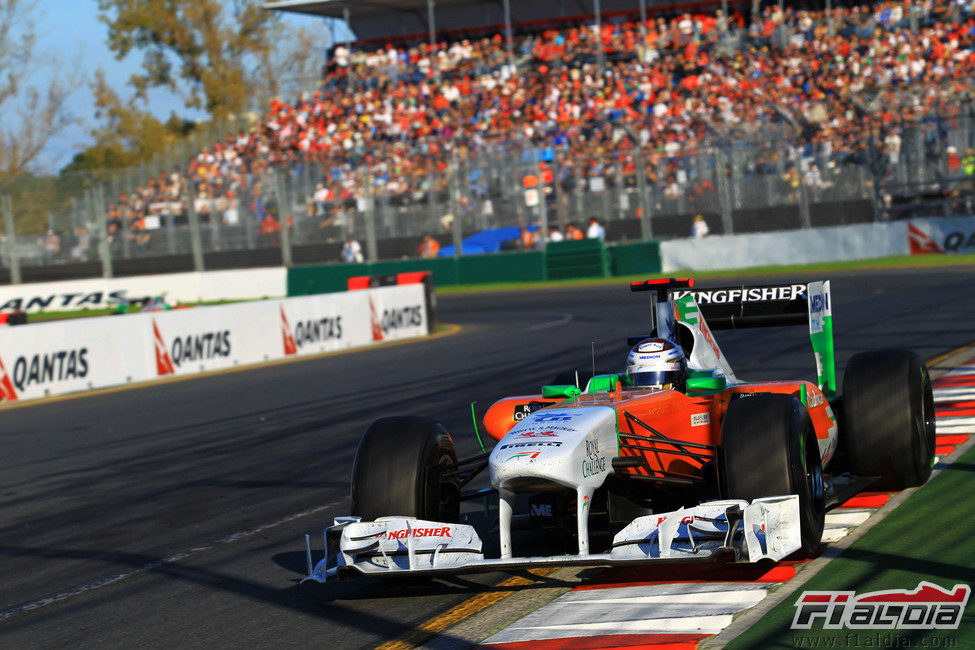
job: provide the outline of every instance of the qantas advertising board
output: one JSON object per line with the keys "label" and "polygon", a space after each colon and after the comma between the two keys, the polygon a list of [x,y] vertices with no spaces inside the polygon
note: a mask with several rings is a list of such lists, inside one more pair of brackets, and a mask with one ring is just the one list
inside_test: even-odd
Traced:
{"label": "qantas advertising board", "polygon": [[421,336],[428,333],[424,285],[403,285],[357,291],[159,312],[69,320],[4,328],[0,340],[0,401],[16,401],[147,381],[170,375],[188,375],[283,358],[365,346],[386,341]]}
{"label": "qantas advertising board", "polygon": [[8,285],[0,287],[0,312],[24,311],[29,313],[111,308],[126,300],[165,295],[171,299],[186,303],[283,297],[287,292],[287,269],[273,268],[179,273],[107,279],[97,278],[51,282]]}
{"label": "qantas advertising board", "polygon": [[935,218],[911,220],[908,224],[908,239],[911,255],[948,253],[963,254],[970,254],[975,253],[975,217],[957,217],[953,218]]}

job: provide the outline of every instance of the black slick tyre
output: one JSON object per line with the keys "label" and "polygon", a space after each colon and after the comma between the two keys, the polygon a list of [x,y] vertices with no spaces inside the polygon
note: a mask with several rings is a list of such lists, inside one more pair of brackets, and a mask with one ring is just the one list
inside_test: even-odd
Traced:
{"label": "black slick tyre", "polygon": [[353,467],[351,486],[352,513],[368,521],[384,516],[403,516],[449,523],[459,521],[459,498],[453,486],[440,480],[442,474],[456,464],[456,454],[453,442],[443,425],[431,419],[407,416],[383,418],[374,422],[360,440]]}
{"label": "black slick tyre", "polygon": [[821,459],[814,428],[805,407],[793,395],[767,394],[738,399],[730,404],[722,425],[723,486],[726,498],[752,500],[763,497],[797,494],[799,498],[802,554],[810,556],[820,544],[824,528],[825,500]]}
{"label": "black slick tyre", "polygon": [[883,350],[856,354],[849,360],[844,375],[841,414],[841,445],[846,452],[852,473],[861,476],[880,476],[871,489],[898,490],[923,484],[930,475],[935,451],[935,415],[931,382],[927,369],[916,353],[908,350]]}

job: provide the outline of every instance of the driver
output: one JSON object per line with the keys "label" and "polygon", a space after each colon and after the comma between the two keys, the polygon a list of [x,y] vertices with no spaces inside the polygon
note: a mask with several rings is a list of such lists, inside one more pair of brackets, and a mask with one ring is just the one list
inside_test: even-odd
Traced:
{"label": "driver", "polygon": [[628,354],[626,373],[631,385],[640,388],[672,389],[683,392],[686,386],[687,362],[681,347],[669,340],[661,338],[648,338],[636,345]]}

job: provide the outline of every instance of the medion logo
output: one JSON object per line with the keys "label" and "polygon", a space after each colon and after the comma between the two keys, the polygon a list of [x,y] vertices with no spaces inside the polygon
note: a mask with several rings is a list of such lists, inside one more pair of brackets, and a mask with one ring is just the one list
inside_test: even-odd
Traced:
{"label": "medion logo", "polygon": [[0,307],[0,311],[37,311],[55,309],[69,309],[98,308],[117,303],[126,298],[126,291],[121,290],[110,292],[103,292],[99,291],[91,292],[65,293],[19,296],[8,298]]}

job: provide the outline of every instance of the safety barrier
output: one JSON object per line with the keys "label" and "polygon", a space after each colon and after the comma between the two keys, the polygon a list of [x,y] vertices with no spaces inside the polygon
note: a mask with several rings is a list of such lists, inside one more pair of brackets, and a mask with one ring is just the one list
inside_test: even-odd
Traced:
{"label": "safety barrier", "polygon": [[547,279],[554,280],[593,277],[604,277],[609,275],[609,256],[602,241],[598,239],[580,239],[553,243],[549,244],[546,250],[546,265]]}
{"label": "safety barrier", "polygon": [[289,270],[287,280],[288,295],[300,295],[345,290],[349,279],[358,276],[377,276],[422,271],[431,271],[437,287],[461,284],[477,284],[503,282],[533,282],[547,279],[545,255],[542,251],[520,252],[425,259],[356,264],[336,264],[297,266]]}
{"label": "safety barrier", "polygon": [[660,245],[664,272],[683,270],[719,270],[748,268],[761,266],[803,264],[859,260],[914,254],[941,253],[975,253],[975,216],[931,218],[834,227],[733,235],[710,236],[702,239],[667,240]]}
{"label": "safety barrier", "polygon": [[430,327],[423,284],[413,284],[331,294],[249,302],[157,312],[56,321],[5,328],[0,339],[0,401],[26,400],[48,396],[148,381],[171,375],[190,375],[291,357],[352,348],[428,334]]}
{"label": "safety barrier", "polygon": [[287,270],[282,267],[168,274],[107,279],[97,278],[0,286],[0,312],[24,311],[29,313],[42,311],[50,312],[113,307],[121,301],[159,295],[184,303],[209,302],[281,297],[287,295]]}

